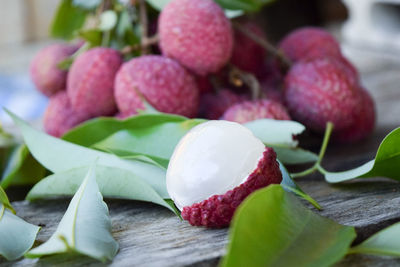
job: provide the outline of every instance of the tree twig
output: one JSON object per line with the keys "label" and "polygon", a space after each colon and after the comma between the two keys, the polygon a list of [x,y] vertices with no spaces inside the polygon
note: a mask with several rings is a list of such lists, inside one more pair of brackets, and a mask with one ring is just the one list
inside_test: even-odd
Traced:
{"label": "tree twig", "polygon": [[144,0],[139,0],[139,17],[140,21],[141,37],[141,48],[142,54],[147,54],[149,53],[148,36],[148,19],[147,14],[146,1]]}
{"label": "tree twig", "polygon": [[240,24],[234,21],[233,26],[234,28],[251,39],[262,47],[283,63],[285,69],[289,69],[291,67],[292,63],[283,53],[283,52],[274,47],[274,46],[264,39],[255,34],[244,27]]}
{"label": "tree twig", "polygon": [[235,66],[231,64],[229,64],[230,70],[229,75],[229,79],[235,86],[239,87],[243,85],[243,84],[247,85],[250,89],[252,94],[252,100],[256,100],[260,98],[261,94],[261,88],[260,84],[258,80],[253,74],[245,72],[241,70]]}

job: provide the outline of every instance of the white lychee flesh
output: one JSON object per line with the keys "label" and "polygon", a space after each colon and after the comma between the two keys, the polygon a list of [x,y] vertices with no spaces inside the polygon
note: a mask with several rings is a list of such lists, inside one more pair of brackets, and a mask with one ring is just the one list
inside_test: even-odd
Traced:
{"label": "white lychee flesh", "polygon": [[219,120],[206,122],[195,127],[188,132],[180,141],[176,147],[170,161],[167,172],[166,179],[167,189],[170,196],[180,210],[184,207],[189,206],[202,201],[214,195],[221,195],[245,182],[250,174],[257,168],[258,162],[262,159],[265,146],[259,139],[254,136],[252,132],[240,124],[233,122]]}

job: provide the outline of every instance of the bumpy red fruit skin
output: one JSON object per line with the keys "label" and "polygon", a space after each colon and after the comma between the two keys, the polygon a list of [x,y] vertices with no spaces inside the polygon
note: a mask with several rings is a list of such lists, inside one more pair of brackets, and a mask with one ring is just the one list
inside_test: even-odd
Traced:
{"label": "bumpy red fruit skin", "polygon": [[199,75],[205,75],[209,73],[215,73],[227,63],[231,55],[233,44],[233,36],[230,22],[226,17],[222,9],[213,0],[172,0],[162,11],[159,18],[159,23],[160,47],[163,54],[176,60],[181,64],[195,73]]}
{"label": "bumpy red fruit skin", "polygon": [[240,103],[248,99],[244,96],[238,95],[227,89],[223,89],[214,94],[205,94],[201,97],[200,104],[200,110],[199,112],[200,116],[211,120],[215,120],[219,119],[228,108],[235,104]]}
{"label": "bumpy red fruit skin", "polygon": [[93,48],[82,54],[75,60],[70,69],[67,82],[67,92],[72,105],[77,111],[86,113],[92,116],[106,116],[116,113],[116,107],[114,97],[114,81],[115,75],[119,68],[122,62],[122,58],[119,52],[110,48],[98,47],[100,48]]}
{"label": "bumpy red fruit skin", "polygon": [[280,171],[278,162],[276,160],[276,154],[272,148],[266,148],[263,154],[263,158],[259,162],[257,168],[249,176],[246,182],[227,192],[223,195],[215,195],[199,203],[196,203],[188,207],[184,207],[181,214],[183,219],[187,220],[191,225],[198,226],[203,226],[215,228],[227,227],[229,225],[235,211],[242,201],[249,195],[256,190],[267,186],[271,184],[279,184],[282,180],[282,175]]}
{"label": "bumpy red fruit skin", "polygon": [[120,112],[126,115],[132,114],[136,114],[138,109],[144,109],[143,99],[156,109],[161,112],[178,114],[189,117],[193,117],[197,115],[198,104],[199,100],[199,92],[194,77],[174,60],[161,56],[142,56],[131,60],[123,64],[115,79],[115,97]]}
{"label": "bumpy red fruit skin", "polygon": [[359,96],[359,106],[351,115],[354,121],[352,125],[338,132],[333,135],[333,139],[341,143],[353,143],[361,140],[369,136],[372,132],[374,128],[376,116],[375,111],[375,105],[373,100],[370,94],[365,89],[361,88]]}
{"label": "bumpy red fruit skin", "polygon": [[290,120],[291,119],[287,111],[284,106],[279,103],[272,100],[264,99],[262,100],[252,101],[248,101],[241,103],[235,105],[226,110],[226,111],[222,117],[223,120],[234,121],[242,124],[250,121],[261,119]]}
{"label": "bumpy red fruit skin", "polygon": [[60,137],[66,132],[80,123],[90,118],[87,113],[79,112],[75,111],[72,107],[66,92],[62,91],[51,97],[47,108],[44,115],[44,120],[43,122],[44,128],[47,133],[56,137]]}
{"label": "bumpy red fruit skin", "polygon": [[279,48],[283,51],[288,58],[294,62],[301,60],[310,60],[322,57],[330,56],[331,57],[341,57],[341,51],[339,43],[336,40],[330,33],[320,28],[312,27],[305,27],[296,30],[292,32],[284,38],[280,44],[279,43]]}
{"label": "bumpy red fruit skin", "polygon": [[[257,75],[261,74],[264,68],[266,53],[265,49],[246,35],[236,30],[234,33],[234,46],[232,54],[231,62],[240,69]],[[246,21],[242,23],[243,27],[249,31],[255,34],[261,38],[266,40],[266,37],[262,29],[256,24],[250,21]]]}
{"label": "bumpy red fruit skin", "polygon": [[79,47],[65,44],[54,44],[46,47],[39,51],[32,61],[30,67],[30,74],[31,78],[37,89],[45,95],[49,97],[66,88],[67,71],[58,68],[58,64],[74,53]]}
{"label": "bumpy red fruit skin", "polygon": [[335,125],[334,132],[339,131],[353,124],[354,119],[351,115],[353,111],[357,109],[359,89],[358,85],[354,84],[356,79],[349,76],[348,72],[344,71],[343,66],[340,62],[326,58],[307,62],[300,62],[294,65],[286,76],[284,92],[287,107],[292,118],[299,121],[312,130],[320,133],[324,131],[327,122],[331,122]]}

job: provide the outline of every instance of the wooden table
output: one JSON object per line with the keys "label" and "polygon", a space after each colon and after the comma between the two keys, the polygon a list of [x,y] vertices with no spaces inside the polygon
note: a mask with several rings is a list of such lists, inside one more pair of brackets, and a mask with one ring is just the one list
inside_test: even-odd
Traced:
{"label": "wooden table", "polygon": [[[227,229],[214,230],[190,226],[187,222],[181,221],[168,210],[151,204],[132,201],[107,200],[111,214],[113,235],[120,245],[120,251],[110,266],[216,266],[220,258],[224,254],[227,241]],[[344,224],[355,226],[358,233],[357,243],[361,241],[377,231],[400,220],[400,183],[384,178],[363,179],[336,185],[328,185],[319,174],[299,180],[300,186],[320,203],[324,209],[318,213]],[[354,167],[373,158],[379,143],[387,133],[400,125],[400,60],[393,59],[391,55],[368,53],[361,50],[346,49],[346,53],[350,55],[361,71],[363,83],[372,94],[377,104],[378,120],[376,131],[371,138],[364,142],[348,146],[330,145],[323,165],[329,170],[336,171]],[[18,215],[31,223],[43,226],[37,238],[38,242],[45,242],[54,231],[68,205],[68,201],[53,200],[34,203],[19,201],[13,203]],[[13,262],[6,262],[0,258],[0,266],[65,266],[100,265],[97,261],[84,257],[73,259],[55,256],[37,260],[23,259]],[[336,266],[400,266],[400,259],[359,255],[353,255],[346,258]],[[308,145],[314,150],[318,150],[317,142]]]}

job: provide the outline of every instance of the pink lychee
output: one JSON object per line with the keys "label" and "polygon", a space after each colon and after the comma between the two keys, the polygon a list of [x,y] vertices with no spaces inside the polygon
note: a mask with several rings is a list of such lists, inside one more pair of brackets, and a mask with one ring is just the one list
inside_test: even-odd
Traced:
{"label": "pink lychee", "polygon": [[211,227],[224,227],[228,226],[236,209],[244,199],[254,191],[271,184],[278,184],[282,181],[282,177],[274,150],[272,148],[268,148],[245,127],[237,123],[225,121],[209,121],[195,127],[184,136],[176,147],[169,164],[166,179],[168,192],[175,204],[182,212],[182,217],[193,225]]}
{"label": "pink lychee", "polygon": [[30,74],[31,78],[37,89],[45,95],[49,97],[66,88],[67,70],[61,70],[57,65],[70,56],[77,50],[77,46],[70,45],[66,44],[54,44],[46,47],[39,51],[34,58],[31,63],[30,68]]}
{"label": "pink lychee", "polygon": [[199,92],[194,77],[178,63],[172,59],[161,56],[143,56],[133,59],[123,65],[116,76],[115,83],[115,97],[120,112],[127,115],[132,114],[136,114],[138,110],[145,109],[144,101],[146,101],[153,107],[159,111],[167,113],[172,113],[190,117],[194,117],[197,113],[199,98]]}
{"label": "pink lychee", "polygon": [[[246,35],[236,30],[234,33],[234,46],[232,54],[231,62],[236,66],[242,70],[248,72],[252,73],[257,75],[262,73],[264,68],[266,53],[265,49],[253,40]],[[241,24],[245,29],[251,32],[261,38],[266,40],[265,34],[261,28],[256,24],[250,21],[246,21]]]}
{"label": "pink lychee", "polygon": [[331,57],[341,57],[341,51],[340,46],[336,39],[328,32],[321,28],[313,27],[304,27],[294,31],[290,33],[283,39],[279,45],[279,47],[284,53],[291,61],[296,62],[300,60],[310,60],[328,56]]}
{"label": "pink lychee", "polygon": [[88,114],[83,112],[75,111],[72,107],[66,92],[62,91],[50,97],[49,103],[44,115],[44,119],[43,122],[44,128],[47,133],[56,137],[60,137],[67,131],[90,118]]}
{"label": "pink lychee", "polygon": [[296,63],[290,70],[286,77],[284,91],[285,99],[289,112],[293,119],[297,120],[313,131],[321,133],[325,130],[326,123],[330,121],[335,125],[334,132],[339,131],[348,127],[353,124],[354,119],[350,114],[357,108],[359,91],[358,86],[355,82],[356,79],[347,72],[339,61],[326,58],[322,58],[313,61]]}
{"label": "pink lychee", "polygon": [[361,140],[369,136],[372,132],[375,126],[375,121],[376,117],[375,110],[375,105],[373,100],[370,94],[365,89],[361,88],[359,95],[359,104],[358,108],[353,111],[351,115],[349,115],[353,117],[353,124],[352,124],[346,128],[341,130],[334,135],[333,138],[338,141],[342,143],[353,143]]}
{"label": "pink lychee", "polygon": [[122,58],[119,52],[110,48],[97,47],[89,50],[78,57],[71,66],[67,82],[67,92],[73,108],[80,112],[84,112],[93,116],[106,116],[116,113],[116,107],[114,97],[114,78],[122,62]]}
{"label": "pink lychee", "polygon": [[261,119],[290,120],[290,117],[285,107],[279,103],[275,101],[266,99],[254,101],[248,101],[231,106],[230,108],[226,110],[222,117],[223,120],[234,121],[242,124],[250,121]]}
{"label": "pink lychee", "polygon": [[231,55],[233,44],[233,35],[230,22],[220,7],[213,0],[173,0],[166,5],[160,14],[158,27],[160,38],[160,47],[163,54],[176,60],[185,67],[199,75],[205,75],[209,73],[215,73],[223,67],[228,61]]}
{"label": "pink lychee", "polygon": [[228,108],[235,104],[240,103],[249,99],[243,95],[239,95],[227,89],[221,89],[215,94],[209,93],[202,96],[200,100],[200,107],[199,114],[200,116],[211,120],[215,120],[219,119]]}

